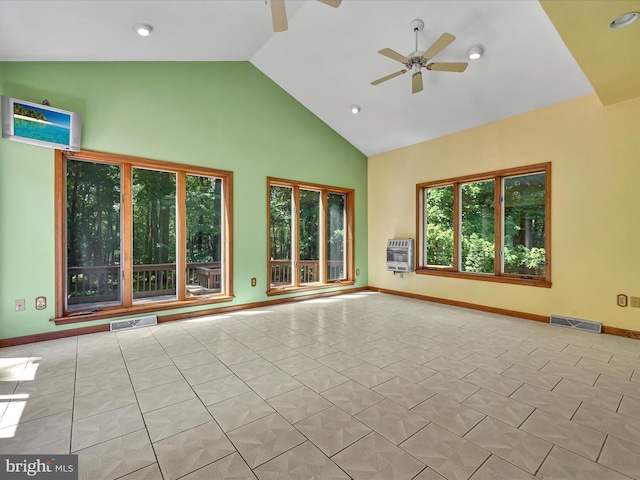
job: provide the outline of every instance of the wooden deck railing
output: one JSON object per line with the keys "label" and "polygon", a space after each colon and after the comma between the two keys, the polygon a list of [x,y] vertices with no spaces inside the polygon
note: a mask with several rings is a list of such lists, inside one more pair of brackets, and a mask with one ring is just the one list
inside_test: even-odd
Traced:
{"label": "wooden deck railing", "polygon": [[[88,267],[71,267],[67,268],[68,290],[68,304],[93,303],[117,300],[121,274],[121,266],[104,266],[96,267],[90,266]],[[133,265],[133,298],[139,298],[175,294],[176,288],[176,264],[159,264],[155,265]],[[187,285],[199,285],[208,289],[220,289],[220,262],[187,263]],[[206,285],[201,282],[206,279]]]}
{"label": "wooden deck railing", "polygon": [[[270,260],[271,270],[271,277],[270,281],[272,286],[291,284],[292,280],[292,264],[291,260]],[[299,262],[300,268],[300,283],[311,283],[320,281],[320,262],[312,260],[303,260]],[[327,279],[330,281],[344,278],[344,261],[329,261],[328,266]]]}
{"label": "wooden deck railing", "polygon": [[[121,275],[121,266],[90,266],[88,267],[69,267],[67,271],[68,291],[68,304],[94,303],[118,300]],[[175,294],[176,290],[176,264],[158,264],[156,265],[133,265],[133,298],[143,298]],[[186,285],[193,287],[199,286],[206,290],[221,291],[221,262],[204,262],[202,263],[187,263]],[[292,265],[290,260],[271,261],[270,281],[272,286],[292,284]],[[300,262],[300,283],[313,283],[320,281],[320,261],[304,260]],[[344,278],[344,261],[328,261],[327,281],[338,280]]]}

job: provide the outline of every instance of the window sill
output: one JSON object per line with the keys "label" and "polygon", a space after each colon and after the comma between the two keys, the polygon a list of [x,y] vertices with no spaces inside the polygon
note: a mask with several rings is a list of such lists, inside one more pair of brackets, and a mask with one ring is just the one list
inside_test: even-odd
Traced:
{"label": "window sill", "polygon": [[485,274],[461,272],[421,268],[415,270],[415,273],[421,275],[428,275],[475,280],[485,281],[498,283],[502,283],[531,286],[546,288],[551,288],[552,282],[541,278],[539,279],[533,278],[529,279],[521,278],[517,276],[499,276],[491,274]]}
{"label": "window sill", "polygon": [[323,284],[317,283],[312,284],[299,287],[293,287],[289,286],[280,288],[275,288],[271,289],[266,292],[268,296],[273,296],[314,290],[318,290],[338,287],[349,286],[353,285],[357,282],[353,281],[345,280],[346,281],[335,282]]}
{"label": "window sill", "polygon": [[106,319],[112,319],[145,313],[161,311],[220,303],[229,302],[236,297],[227,295],[223,295],[204,299],[193,299],[181,301],[174,301],[126,307],[118,307],[105,309],[97,311],[84,315],[71,315],[75,312],[69,312],[64,316],[51,319],[56,325],[64,325]]}

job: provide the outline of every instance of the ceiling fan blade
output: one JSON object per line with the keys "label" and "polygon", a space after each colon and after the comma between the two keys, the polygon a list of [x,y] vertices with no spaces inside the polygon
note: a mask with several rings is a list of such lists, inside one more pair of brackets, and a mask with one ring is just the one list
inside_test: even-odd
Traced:
{"label": "ceiling fan blade", "polygon": [[317,0],[320,2],[333,7],[337,9],[340,5],[342,1],[343,0]]}
{"label": "ceiling fan blade", "polygon": [[401,63],[408,63],[410,60],[406,57],[388,48],[386,48],[381,50],[377,53],[379,53],[385,56]]}
{"label": "ceiling fan blade", "polygon": [[288,25],[284,0],[270,0],[271,9],[272,15],[273,28],[274,32],[280,32],[288,30]]}
{"label": "ceiling fan blade", "polygon": [[427,70],[439,71],[460,72],[464,72],[469,64],[465,62],[446,62],[444,63],[431,63],[426,66]]}
{"label": "ceiling fan blade", "polygon": [[381,78],[370,83],[373,85],[377,85],[381,83],[391,79],[402,74],[406,73],[408,71],[405,69],[400,71],[399,71]]}
{"label": "ceiling fan blade", "polygon": [[443,33],[424,53],[422,58],[430,59],[437,55],[441,51],[456,39],[454,36],[448,33]]}
{"label": "ceiling fan blade", "polygon": [[423,90],[423,87],[422,74],[419,70],[418,72],[414,73],[412,77],[412,93],[414,94],[419,92]]}

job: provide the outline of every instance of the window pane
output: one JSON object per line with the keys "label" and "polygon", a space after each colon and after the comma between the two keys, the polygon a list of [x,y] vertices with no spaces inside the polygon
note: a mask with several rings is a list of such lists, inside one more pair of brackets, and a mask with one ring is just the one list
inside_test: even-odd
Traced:
{"label": "window pane", "polygon": [[328,213],[328,227],[327,238],[328,264],[327,281],[334,281],[342,280],[346,278],[346,250],[345,245],[346,239],[345,235],[346,215],[346,194],[329,193],[327,197]]}
{"label": "window pane", "polygon": [[537,173],[504,179],[504,273],[541,276],[545,275],[546,256],[545,247],[545,193],[545,173]]}
{"label": "window pane", "polygon": [[320,206],[320,192],[300,189],[299,192],[299,207],[300,211],[299,220],[299,241],[300,263],[300,284],[311,283],[320,281],[320,224],[319,220]]}
{"label": "window pane", "polygon": [[221,255],[223,242],[222,205],[222,179],[193,175],[186,175],[186,248],[187,270],[186,287],[187,297],[191,297],[222,292],[222,277],[223,268]]}
{"label": "window pane", "polygon": [[425,253],[426,265],[453,267],[454,225],[454,189],[452,185],[448,186],[429,188],[425,190],[425,208],[426,212],[425,225],[426,234]]}
{"label": "window pane", "polygon": [[67,310],[82,310],[121,305],[120,234],[120,166],[67,159],[66,185],[67,197],[67,271],[66,286]]}
{"label": "window pane", "polygon": [[495,212],[494,203],[494,179],[463,184],[461,188],[461,244],[462,248],[461,271],[484,273],[494,273],[495,246],[494,229],[494,216]]}
{"label": "window pane", "polygon": [[277,186],[271,186],[270,191],[270,237],[269,241],[270,249],[270,286],[274,287],[291,285],[293,281],[292,268],[292,211],[293,203],[292,199],[293,189],[289,187]]}
{"label": "window pane", "polygon": [[133,175],[133,280],[133,293],[134,303],[142,303],[152,301],[176,300],[176,221],[175,217],[176,203],[176,173],[133,168]]}

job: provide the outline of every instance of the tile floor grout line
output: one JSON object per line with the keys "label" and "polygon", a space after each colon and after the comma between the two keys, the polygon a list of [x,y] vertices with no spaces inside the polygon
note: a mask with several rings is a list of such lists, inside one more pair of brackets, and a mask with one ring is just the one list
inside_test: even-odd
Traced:
{"label": "tile floor grout line", "polygon": [[[149,445],[154,456],[156,465],[157,465],[161,475],[164,479],[164,477],[156,451],[151,440],[151,436],[148,429],[139,401],[138,392],[134,387],[133,382],[131,378],[131,373],[129,370],[126,359],[124,358],[124,354],[120,343],[120,339],[117,335],[117,332],[113,332],[116,336],[120,350],[125,366],[134,395],[136,399],[136,404],[140,413],[144,427],[144,431],[149,442]],[[152,336],[154,331],[151,331]]]}
{"label": "tile floor grout line", "polygon": [[609,434],[605,434],[605,438],[602,444],[594,462],[599,464],[599,460],[601,456],[607,441],[608,440],[610,436]]}
{"label": "tile floor grout line", "polygon": [[580,403],[574,412],[569,420],[569,421],[573,421],[573,419],[582,406],[585,402],[581,400],[580,399]]}
{"label": "tile floor grout line", "polygon": [[[522,425],[538,410],[538,409],[539,408],[528,405],[534,409],[520,422],[520,423],[516,428],[515,426],[516,429],[521,430]],[[524,430],[523,430],[521,431],[526,431]],[[530,433],[528,432],[527,432],[525,433]]]}
{"label": "tile floor grout line", "polygon": [[552,443],[551,442],[551,447],[545,456],[536,470],[533,475],[535,477],[543,466],[553,450],[553,449],[558,446]]}
{"label": "tile floor grout line", "polygon": [[75,414],[76,392],[77,385],[78,359],[79,352],[78,349],[78,337],[76,337],[75,367],[73,389],[71,415],[71,420],[69,440],[69,454],[73,453],[72,452],[73,438],[73,430]]}

